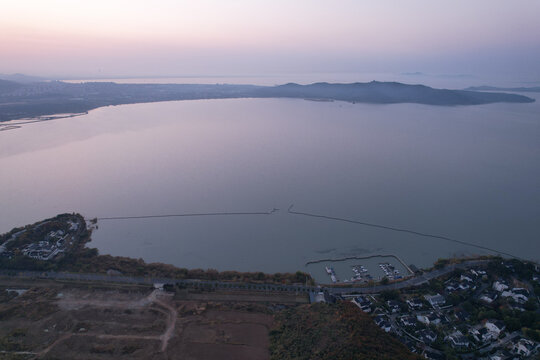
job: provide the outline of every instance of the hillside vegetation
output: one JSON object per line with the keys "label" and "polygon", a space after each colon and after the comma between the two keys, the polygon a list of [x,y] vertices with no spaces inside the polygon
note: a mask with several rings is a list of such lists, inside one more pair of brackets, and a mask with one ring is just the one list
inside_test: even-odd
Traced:
{"label": "hillside vegetation", "polygon": [[410,352],[403,344],[384,332],[376,326],[370,316],[362,312],[353,304],[348,301],[333,305],[321,303],[301,306],[285,310],[275,316],[275,325],[270,334],[271,348],[271,360],[308,360],[371,359],[376,360],[381,359],[421,359],[416,355]]}

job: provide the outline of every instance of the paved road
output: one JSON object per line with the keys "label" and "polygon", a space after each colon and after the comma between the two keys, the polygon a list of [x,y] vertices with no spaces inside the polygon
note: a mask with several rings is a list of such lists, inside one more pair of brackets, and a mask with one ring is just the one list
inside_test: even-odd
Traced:
{"label": "paved road", "polygon": [[506,335],[503,339],[500,339],[494,342],[488,346],[479,350],[480,353],[485,353],[490,351],[494,348],[498,348],[512,340],[520,336],[522,336],[521,332],[517,331],[511,333]]}
{"label": "paved road", "polygon": [[56,272],[49,271],[45,272],[33,271],[7,270],[0,270],[0,276],[5,276],[38,279],[49,279],[79,281],[89,281],[130,284],[148,285],[159,284],[176,284],[194,287],[220,288],[235,289],[251,289],[269,291],[277,291],[300,292],[317,291],[318,287],[298,285],[257,284],[233,282],[228,282],[204,280],[167,278],[147,277],[117,276],[113,276],[98,274],[78,273]]}
{"label": "paved road", "polygon": [[475,352],[477,351],[482,354],[486,354],[487,353],[495,348],[500,348],[504,345],[518,337],[522,336],[522,334],[518,331],[516,331],[509,334],[508,334],[502,339],[495,341],[489,345],[480,349],[474,350],[468,353],[464,353],[459,356],[464,359],[476,359]]}
{"label": "paved road", "polygon": [[374,293],[378,293],[385,290],[396,290],[411,287],[419,286],[433,279],[447,274],[457,269],[466,269],[487,264],[490,260],[471,260],[458,264],[450,265],[440,269],[436,269],[418,276],[415,276],[403,281],[385,285],[378,285],[371,287],[356,287],[342,288],[336,287],[326,288],[329,292],[334,294],[351,293],[359,293],[363,294]]}
{"label": "paved road", "polygon": [[50,271],[46,272],[32,271],[6,270],[0,270],[0,275],[14,277],[38,279],[48,279],[82,281],[90,281],[131,284],[152,285],[156,283],[167,284],[176,284],[194,287],[199,287],[229,289],[246,289],[266,291],[308,292],[326,290],[330,293],[335,294],[360,293],[364,294],[371,293],[378,293],[385,290],[401,289],[420,285],[430,280],[449,273],[457,269],[464,269],[485,264],[490,260],[474,260],[455,265],[451,265],[444,268],[431,271],[422,275],[413,277],[397,283],[367,287],[326,287],[295,285],[261,284],[185,279],[122,276],[114,276],[98,274],[55,272]]}

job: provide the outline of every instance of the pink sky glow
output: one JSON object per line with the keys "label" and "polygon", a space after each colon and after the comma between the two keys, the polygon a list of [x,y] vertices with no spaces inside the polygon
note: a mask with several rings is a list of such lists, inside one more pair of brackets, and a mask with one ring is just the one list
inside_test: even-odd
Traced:
{"label": "pink sky glow", "polygon": [[0,73],[20,72],[30,74],[50,76],[113,76],[265,73],[269,72],[406,71],[428,71],[445,73],[494,72],[509,71],[532,77],[540,75],[540,0],[507,1],[499,0],[454,1],[446,2],[426,0],[398,1],[293,1],[275,0],[187,1],[95,0],[91,1],[61,0],[4,0],[0,14]]}

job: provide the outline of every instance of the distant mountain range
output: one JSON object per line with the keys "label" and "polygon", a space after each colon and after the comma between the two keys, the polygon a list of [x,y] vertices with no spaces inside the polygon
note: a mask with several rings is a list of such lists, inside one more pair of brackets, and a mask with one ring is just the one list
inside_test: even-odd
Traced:
{"label": "distant mountain range", "polygon": [[507,88],[488,86],[479,86],[475,87],[470,87],[464,90],[475,91],[502,91],[521,92],[540,92],[540,87],[523,87]]}
{"label": "distant mountain range", "polygon": [[292,83],[276,86],[234,85],[153,84],[119,84],[111,82],[68,83],[59,81],[19,82],[0,80],[0,121],[64,113],[78,113],[104,106],[149,102],[180,100],[238,98],[293,98],[330,101],[334,100],[351,102],[383,104],[412,103],[443,106],[464,105],[474,105],[501,102],[528,103],[536,101],[523,95],[494,92],[436,89],[422,85],[410,85],[394,82],[378,82],[341,84],[321,83],[302,85]]}

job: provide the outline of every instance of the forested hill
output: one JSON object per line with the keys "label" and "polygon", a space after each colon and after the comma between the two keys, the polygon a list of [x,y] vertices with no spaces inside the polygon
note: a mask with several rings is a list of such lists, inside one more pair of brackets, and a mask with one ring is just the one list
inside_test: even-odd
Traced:
{"label": "forested hill", "polygon": [[436,89],[422,85],[411,85],[394,82],[381,82],[373,81],[368,83],[335,84],[329,83],[316,83],[308,85],[301,85],[292,83],[273,87],[260,88],[255,91],[259,96],[268,97],[280,97],[309,98],[347,101],[351,102],[374,103],[388,104],[393,103],[416,103],[434,105],[474,105],[501,102],[516,102],[521,103],[534,102],[534,100],[525,96],[514,94],[479,92],[464,90],[456,90]]}
{"label": "forested hill", "polygon": [[393,82],[380,82],[341,84],[317,83],[308,85],[288,84],[270,87],[265,86],[216,84],[208,85],[186,84],[120,84],[109,82],[68,83],[59,81],[24,83],[0,80],[0,121],[4,121],[46,115],[66,113],[80,113],[103,106],[149,102],[181,100],[238,98],[300,98],[322,100],[336,100],[352,102],[387,104],[396,103],[415,103],[433,105],[473,105],[500,102],[512,102],[525,103],[535,101],[526,96],[496,92],[478,92],[474,91],[434,89],[423,85],[410,85]]}
{"label": "forested hill", "polygon": [[14,82],[0,79],[0,95],[11,93],[20,88],[24,86],[23,85],[19,83]]}
{"label": "forested hill", "polygon": [[270,351],[272,360],[352,360],[356,359],[389,360],[420,360],[421,357],[410,352],[407,347],[379,328],[373,321],[369,315],[363,312],[350,302],[343,302],[333,305],[322,303],[300,306],[284,310],[275,316],[274,328],[270,332]]}

